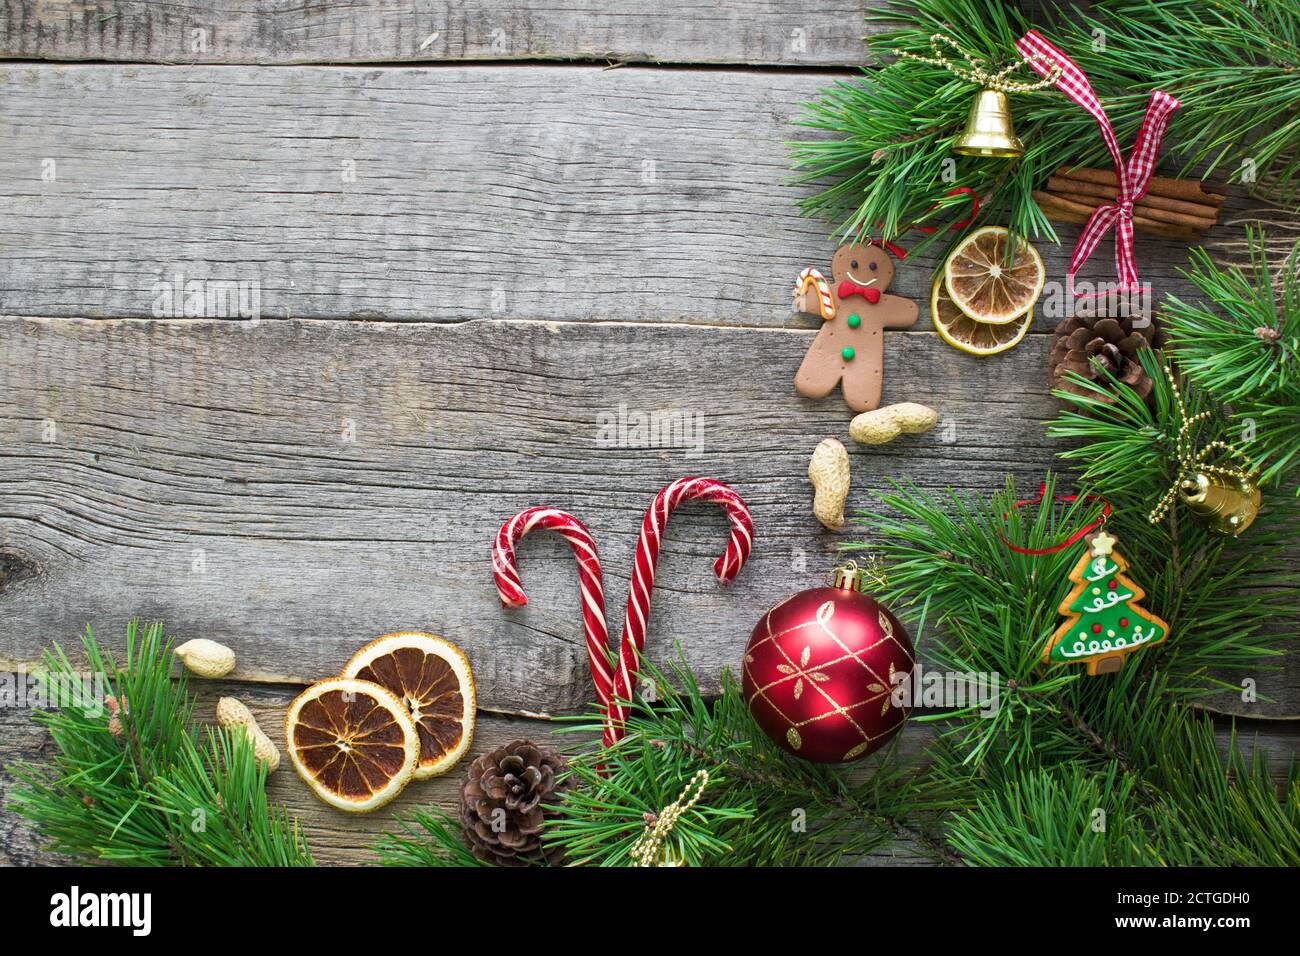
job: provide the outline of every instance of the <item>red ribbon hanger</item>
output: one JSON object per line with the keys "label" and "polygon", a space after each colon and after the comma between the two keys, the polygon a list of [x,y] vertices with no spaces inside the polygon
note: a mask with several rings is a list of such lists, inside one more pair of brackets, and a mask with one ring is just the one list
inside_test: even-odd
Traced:
{"label": "red ribbon hanger", "polygon": [[[1014,544],[1002,534],[1001,529],[995,529],[999,537],[1010,549],[1018,553],[1035,556],[1057,553],[1076,543],[1098,528],[1102,527],[1111,512],[1111,507],[1108,501],[1098,496],[1085,496],[1082,500],[1086,502],[1099,501],[1103,506],[1101,515],[1098,519],[1075,532],[1063,542],[1047,548],[1037,549],[1023,548]],[[1033,499],[1024,499],[1014,502],[1012,507],[1017,510],[1026,505],[1043,503],[1046,491],[1046,483],[1040,485],[1038,497]],[[1070,503],[1080,500],[1078,495],[1055,496],[1053,502]],[[1002,516],[1003,521],[1007,519],[1009,512],[1004,512]]]}

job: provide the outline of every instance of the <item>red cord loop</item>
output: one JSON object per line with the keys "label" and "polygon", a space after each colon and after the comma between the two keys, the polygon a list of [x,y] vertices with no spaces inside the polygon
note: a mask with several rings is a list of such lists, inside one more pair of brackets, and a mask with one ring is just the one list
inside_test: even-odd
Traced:
{"label": "red cord loop", "polygon": [[[969,195],[971,203],[971,209],[968,217],[947,227],[947,231],[954,231],[964,228],[972,223],[978,214],[980,206],[978,194],[972,189],[968,187],[957,187],[945,194],[945,198],[956,195]],[[892,242],[881,239],[870,242],[885,249],[901,261],[906,260],[907,252]],[[932,234],[938,231],[939,227],[913,224],[905,228]],[[935,203],[926,210],[926,214],[937,208],[939,204]]]}
{"label": "red cord loop", "polygon": [[[999,537],[1009,548],[1017,553],[1036,556],[1060,552],[1074,544],[1096,529],[1103,526],[1111,511],[1109,502],[1098,496],[1086,496],[1082,500],[1086,502],[1099,501],[1103,506],[1101,516],[1095,521],[1078,530],[1064,541],[1051,547],[1040,549],[1031,549],[1019,547],[1006,538],[999,529],[995,529]],[[1032,504],[1041,504],[1044,499],[1046,488],[1045,483],[1040,485],[1038,497],[1033,499],[1024,499],[1014,502],[1012,507],[1016,509]],[[1054,502],[1069,503],[1080,500],[1078,495],[1055,496]],[[1004,512],[1001,518],[1005,521],[1010,513]]]}

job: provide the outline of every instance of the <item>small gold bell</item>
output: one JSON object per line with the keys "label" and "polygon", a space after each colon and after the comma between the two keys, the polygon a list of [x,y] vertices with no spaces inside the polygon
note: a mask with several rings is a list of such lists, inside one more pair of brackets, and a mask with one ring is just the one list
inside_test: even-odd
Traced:
{"label": "small gold bell", "polygon": [[1023,154],[1025,148],[1014,132],[1007,94],[1001,91],[986,88],[981,90],[972,106],[965,128],[953,143],[953,152],[962,155],[1005,158],[1017,157]]}
{"label": "small gold bell", "polygon": [[1247,478],[1233,478],[1214,474],[1199,473],[1179,484],[1179,492],[1182,499],[1194,513],[1207,519],[1210,528],[1219,533],[1235,536],[1246,530],[1256,518],[1261,502],[1261,491],[1255,483]]}

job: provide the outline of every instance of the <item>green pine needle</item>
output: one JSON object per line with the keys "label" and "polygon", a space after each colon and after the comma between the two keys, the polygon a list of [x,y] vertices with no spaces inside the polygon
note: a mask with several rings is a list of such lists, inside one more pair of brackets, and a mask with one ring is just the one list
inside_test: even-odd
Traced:
{"label": "green pine needle", "polygon": [[1159,316],[1180,369],[1200,388],[1231,407],[1224,438],[1241,449],[1260,473],[1260,483],[1275,486],[1300,463],[1300,242],[1295,245],[1286,260],[1279,287],[1274,289],[1265,252],[1266,236],[1249,226],[1245,233],[1252,252],[1252,268],[1249,273],[1237,267],[1219,268],[1202,248],[1192,250],[1190,268],[1182,271],[1200,293],[1200,301],[1186,301],[1172,294],[1164,302]]}
{"label": "green pine needle", "polygon": [[[120,663],[100,648],[89,626],[82,642],[87,669],[75,668],[58,645],[45,654],[37,680],[59,709],[35,712],[33,718],[48,729],[57,751],[47,767],[22,763],[8,768],[18,782],[11,795],[11,809],[34,822],[56,852],[83,859],[135,866],[186,865],[271,866],[311,865],[312,857],[296,820],[266,799],[265,770],[256,763],[247,735],[222,729],[200,730],[195,721],[185,673],[173,678],[171,644],[163,639],[163,625],[132,622],[127,627],[125,659]],[[96,690],[96,683],[124,705],[119,711],[120,735],[110,733],[110,716]]]}
{"label": "green pine needle", "polygon": [[[955,794],[925,778],[924,770],[906,766],[892,746],[869,762],[872,768],[864,780],[862,769],[816,765],[790,757],[759,731],[730,672],[724,671],[721,697],[707,701],[679,649],[679,660],[665,673],[646,660],[640,667],[660,697],[653,704],[641,699],[631,702],[626,737],[610,748],[595,746],[571,758],[570,766],[579,786],[563,803],[558,819],[545,825],[545,840],[564,849],[570,862],[627,865],[631,848],[646,829],[646,814],[659,814],[677,798],[699,769],[707,770],[711,778],[699,802],[681,818],[668,837],[668,857],[694,866],[826,865],[867,856],[903,837],[921,852],[946,863],[957,860],[931,833],[938,814],[957,805]],[[569,721],[571,731],[597,738],[602,727],[600,714]]]}
{"label": "green pine needle", "polygon": [[469,849],[463,837],[460,823],[437,807],[414,810],[410,815],[398,818],[398,831],[383,834],[374,848],[380,863],[387,866],[404,867],[485,867],[490,865],[479,860]]}
{"label": "green pine needle", "polygon": [[1227,759],[1219,759],[1213,725],[1186,702],[1235,685],[1209,675],[1210,668],[1252,668],[1274,655],[1277,623],[1300,615],[1296,576],[1273,568],[1278,539],[1264,536],[1248,549],[1210,540],[1204,529],[1185,523],[1173,534],[1150,527],[1144,512],[1118,506],[1107,524],[1148,596],[1142,602],[1170,622],[1172,635],[1165,643],[1129,656],[1119,674],[1089,679],[1081,666],[1047,667],[1039,657],[1060,620],[1056,607],[1069,589],[1068,570],[1079,558],[1081,545],[1040,556],[1017,554],[1002,538],[1028,549],[1049,548],[1098,515],[1097,503],[1052,504],[1056,484],[1049,475],[1043,502],[1017,508],[1013,485],[983,501],[950,494],[939,498],[903,485],[884,497],[882,514],[860,513],[859,519],[889,571],[884,601],[907,616],[924,615],[924,630],[940,634],[919,646],[925,668],[986,674],[997,681],[999,705],[991,715],[968,706],[911,718],[935,721],[940,733],[927,772],[950,792],[970,795],[971,807],[946,817],[949,843],[966,863],[993,865],[1236,865],[1246,863],[1284,865],[1300,856],[1295,770],[1281,799],[1263,760],[1245,761],[1233,740]]}

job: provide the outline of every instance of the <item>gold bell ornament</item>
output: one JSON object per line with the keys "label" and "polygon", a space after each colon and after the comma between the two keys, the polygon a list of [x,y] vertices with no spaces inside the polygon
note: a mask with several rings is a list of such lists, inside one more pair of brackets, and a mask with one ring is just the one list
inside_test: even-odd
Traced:
{"label": "gold bell ornament", "polygon": [[986,88],[981,90],[972,106],[965,128],[953,143],[952,151],[960,155],[1002,158],[1015,157],[1023,155],[1024,147],[1014,131],[1007,94],[999,89]]}
{"label": "gold bell ornament", "polygon": [[1167,362],[1164,370],[1175,398],[1181,422],[1175,442],[1179,473],[1173,484],[1150,514],[1149,520],[1153,525],[1161,520],[1179,498],[1189,510],[1204,520],[1213,532],[1237,537],[1254,522],[1261,504],[1262,496],[1253,473],[1236,467],[1210,463],[1206,460],[1217,451],[1240,457],[1240,451],[1221,441],[1212,441],[1197,451],[1192,433],[1196,424],[1210,416],[1208,410],[1188,417],[1176,377]]}
{"label": "gold bell ornament", "polygon": [[1217,471],[1199,472],[1179,482],[1179,495],[1190,511],[1205,519],[1212,530],[1218,533],[1235,536],[1246,530],[1257,517],[1262,498],[1261,491],[1248,474],[1234,471],[1225,473]]}
{"label": "gold bell ornament", "polygon": [[[1007,93],[1028,92],[1053,86],[1062,74],[1059,66],[1035,83],[1007,79],[1009,74],[1029,62],[1022,58],[998,72],[990,74],[984,61],[963,50],[955,40],[942,34],[935,34],[929,38],[934,56],[927,57],[900,50],[899,55],[904,58],[944,68],[955,75],[978,85],[981,89],[972,106],[964,129],[953,142],[952,150],[960,155],[1001,158],[1013,158],[1023,155],[1024,146],[1015,133]],[[952,61],[940,47],[941,43],[947,45],[965,60],[965,65]]]}

